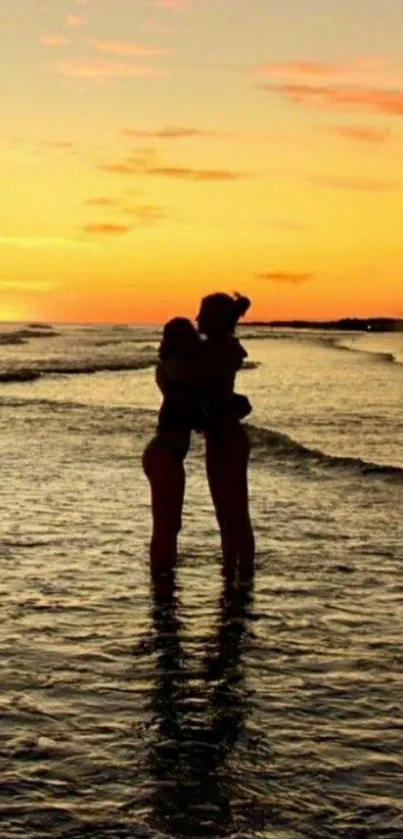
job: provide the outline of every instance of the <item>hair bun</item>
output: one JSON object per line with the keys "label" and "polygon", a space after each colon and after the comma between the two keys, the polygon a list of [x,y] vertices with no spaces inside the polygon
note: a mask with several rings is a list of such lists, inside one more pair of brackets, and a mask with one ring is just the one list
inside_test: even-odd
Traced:
{"label": "hair bun", "polygon": [[236,291],[233,298],[238,318],[243,316],[247,312],[251,305],[251,302],[249,298],[240,294]]}

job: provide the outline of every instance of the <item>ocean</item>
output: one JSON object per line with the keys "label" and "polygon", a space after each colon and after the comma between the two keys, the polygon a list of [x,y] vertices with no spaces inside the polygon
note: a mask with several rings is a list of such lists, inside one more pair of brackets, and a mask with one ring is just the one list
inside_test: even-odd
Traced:
{"label": "ocean", "polygon": [[176,589],[172,595],[151,591],[147,551],[150,532],[149,487],[141,469],[141,453],[154,432],[159,401],[153,373],[160,331],[154,327],[0,325],[1,572],[0,839],[108,839],[227,836],[241,839],[400,839],[403,835],[403,421],[403,335],[279,330],[244,326],[239,334],[249,356],[236,388],[249,396],[254,408],[248,423],[251,439],[250,494],[257,549],[254,585],[228,593],[223,586],[217,528],[205,480],[202,438],[195,436],[187,461],[187,487]]}

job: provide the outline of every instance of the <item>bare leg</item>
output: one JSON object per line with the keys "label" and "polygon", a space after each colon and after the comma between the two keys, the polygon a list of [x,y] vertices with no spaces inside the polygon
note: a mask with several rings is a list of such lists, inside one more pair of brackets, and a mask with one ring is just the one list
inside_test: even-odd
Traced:
{"label": "bare leg", "polygon": [[250,578],[253,574],[254,548],[254,538],[249,513],[248,498],[247,470],[249,454],[249,438],[243,425],[237,423],[218,435],[213,433],[206,433],[206,464],[208,480],[221,534],[224,574],[232,576],[238,568],[242,577]]}
{"label": "bare leg", "polygon": [[143,456],[143,467],[150,483],[153,526],[150,548],[150,556],[151,570],[153,577],[157,577],[161,574],[173,572],[177,558],[177,539],[181,526],[181,518],[185,487],[185,473],[183,462],[170,450],[157,444],[153,440],[147,447]]}

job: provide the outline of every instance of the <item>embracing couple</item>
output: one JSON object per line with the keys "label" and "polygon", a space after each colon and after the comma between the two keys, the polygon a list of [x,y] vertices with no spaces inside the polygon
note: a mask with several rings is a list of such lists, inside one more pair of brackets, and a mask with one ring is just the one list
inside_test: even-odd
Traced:
{"label": "embracing couple", "polygon": [[176,317],[164,326],[155,378],[163,397],[159,414],[157,432],[144,451],[143,467],[151,486],[153,527],[150,551],[151,571],[154,578],[173,571],[177,561],[177,540],[180,529],[185,487],[184,462],[189,448],[192,431],[203,434],[205,439],[205,457],[207,477],[221,535],[224,575],[231,579],[237,574],[244,578],[253,575],[254,539],[249,515],[247,473],[250,445],[247,431],[240,421],[252,411],[248,398],[234,392],[235,378],[247,354],[234,335],[236,324],[249,308],[250,302],[245,296],[216,293],[203,298],[197,318],[198,331],[187,318]]}

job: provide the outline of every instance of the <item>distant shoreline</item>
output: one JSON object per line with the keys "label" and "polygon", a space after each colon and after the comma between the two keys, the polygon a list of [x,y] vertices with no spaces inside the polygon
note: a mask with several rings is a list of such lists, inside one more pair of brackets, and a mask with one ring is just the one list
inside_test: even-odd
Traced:
{"label": "distant shoreline", "polygon": [[[321,321],[307,320],[274,320],[270,321],[254,320],[240,322],[238,326],[245,329],[252,327],[266,327],[273,328],[338,331],[395,332],[403,332],[403,319],[383,317],[375,318],[344,318],[336,320],[325,320]],[[86,322],[60,321],[55,320],[50,323],[37,321],[33,322],[21,321],[0,321],[0,327],[14,327],[18,330],[22,329],[38,331],[38,336],[51,337],[52,327],[81,327],[123,329],[127,329],[135,327],[155,329],[161,329],[164,323],[155,323],[131,322],[127,323],[113,322],[100,322],[90,321]]]}
{"label": "distant shoreline", "polygon": [[245,328],[252,327],[292,328],[293,329],[317,329],[333,331],[357,331],[380,332],[403,332],[403,320],[383,317],[377,318],[347,318],[331,321],[321,321],[299,320],[282,321],[278,320],[272,321],[249,321],[239,324]]}

